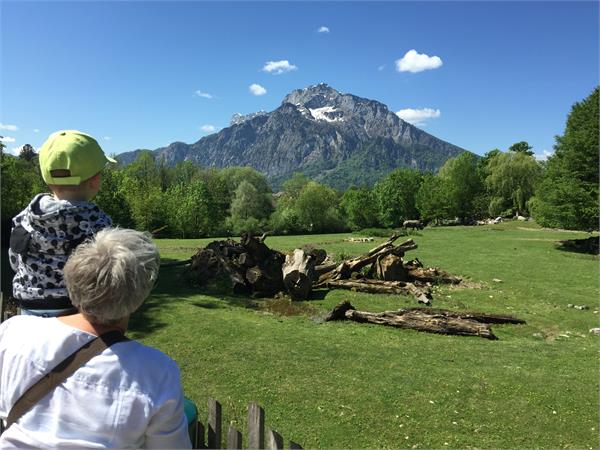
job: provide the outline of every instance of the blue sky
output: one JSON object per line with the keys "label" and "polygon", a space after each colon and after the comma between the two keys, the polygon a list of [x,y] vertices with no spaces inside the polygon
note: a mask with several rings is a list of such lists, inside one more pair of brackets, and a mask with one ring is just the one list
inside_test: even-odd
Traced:
{"label": "blue sky", "polygon": [[[539,156],[552,151],[554,136],[564,132],[565,119],[573,103],[586,97],[599,82],[598,2],[289,2],[35,2],[2,0],[0,5],[1,77],[0,133],[10,151],[28,142],[37,148],[51,132],[60,129],[78,129],[94,135],[109,154],[141,148],[154,149],[178,140],[191,144],[212,131],[228,126],[232,114],[275,109],[289,91],[324,81],[340,91],[380,101],[411,120],[435,136],[481,155],[496,147],[504,150],[517,141],[527,140]],[[270,66],[293,70],[268,72]]]}

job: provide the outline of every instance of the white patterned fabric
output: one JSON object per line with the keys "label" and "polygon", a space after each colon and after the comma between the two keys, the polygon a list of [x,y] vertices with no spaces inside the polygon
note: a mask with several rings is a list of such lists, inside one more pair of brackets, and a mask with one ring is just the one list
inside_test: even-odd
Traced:
{"label": "white patterned fabric", "polygon": [[38,194],[25,209],[14,218],[9,253],[11,266],[15,272],[13,283],[13,294],[23,308],[38,309],[54,309],[69,308],[68,294],[63,278],[63,269],[69,255],[76,246],[102,229],[112,225],[112,220],[95,204],[85,201],[71,201],[55,199],[52,194]]}
{"label": "white patterned fabric", "polygon": [[[183,405],[183,396],[179,370],[175,362],[163,353],[134,341],[115,343],[80,368],[7,429],[0,437],[0,449],[23,448],[89,449],[96,448],[191,448]],[[54,318],[43,318],[32,316],[16,316],[0,324],[0,418],[5,420],[12,406],[25,391],[65,358],[95,336],[67,325]]]}

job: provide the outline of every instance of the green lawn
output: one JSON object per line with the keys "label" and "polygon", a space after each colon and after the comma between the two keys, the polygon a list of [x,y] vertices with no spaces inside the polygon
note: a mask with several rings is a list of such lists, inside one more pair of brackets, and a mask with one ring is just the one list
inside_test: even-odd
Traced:
{"label": "green lawn", "polygon": [[[273,302],[251,301],[245,298],[210,294],[186,284],[182,268],[163,268],[157,290],[132,320],[130,335],[169,354],[180,366],[186,394],[198,403],[202,417],[206,417],[206,401],[209,395],[221,401],[226,420],[245,430],[247,402],[256,401],[265,408],[267,425],[307,448],[599,448],[598,338],[587,331],[598,325],[599,272],[598,257],[556,250],[556,240],[587,236],[583,233],[542,230],[533,223],[511,223],[479,227],[428,228],[412,236],[420,248],[406,255],[468,279],[476,288],[436,288],[433,307],[511,314],[528,321],[526,325],[491,326],[499,341],[468,337],[444,336],[356,323],[324,323],[319,318],[341,300],[348,299],[358,310],[381,311],[415,305],[411,297],[374,295],[342,291],[316,294],[315,299],[304,303],[297,316],[273,313]],[[284,251],[310,243],[334,253],[357,255],[386,240],[378,237],[373,243],[344,243],[347,234],[267,238],[266,244]],[[207,240],[169,240],[157,240],[164,260],[188,259]],[[588,305],[589,310],[568,309],[567,304]]]}

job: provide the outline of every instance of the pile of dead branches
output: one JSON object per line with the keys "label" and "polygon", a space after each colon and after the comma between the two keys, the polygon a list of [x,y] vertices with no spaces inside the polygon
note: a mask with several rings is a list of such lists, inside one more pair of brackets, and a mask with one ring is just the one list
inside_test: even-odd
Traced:
{"label": "pile of dead branches", "polygon": [[241,236],[241,242],[237,242],[231,239],[212,242],[203,248],[199,248],[195,255],[190,260],[190,271],[196,281],[200,284],[207,284],[218,279],[224,280],[235,294],[244,294],[270,297],[284,290],[282,274],[282,265],[285,260],[285,255],[266,246],[264,242],[266,235],[255,237],[249,234]]}
{"label": "pile of dead branches", "polygon": [[393,243],[400,237],[396,235],[363,255],[336,263],[331,261],[323,249],[304,250],[299,248],[287,254],[271,249],[264,243],[266,236],[256,237],[245,234],[239,243],[233,240],[215,241],[197,251],[190,261],[190,270],[198,282],[205,283],[220,277],[226,280],[234,293],[269,297],[283,291],[290,295],[293,300],[306,300],[313,289],[347,289],[361,292],[412,295],[422,304],[431,304],[431,283],[460,283],[460,279],[435,268],[424,268],[418,259],[404,262],[403,258],[406,252],[418,248],[411,238],[398,246]]}
{"label": "pile of dead branches", "polygon": [[462,280],[436,268],[424,268],[419,260],[404,261],[405,252],[418,248],[416,244],[411,238],[399,245],[393,245],[399,236],[395,234],[386,242],[372,249],[365,254],[342,262],[338,264],[322,265],[317,267],[316,271],[320,276],[313,287],[325,287],[331,289],[346,289],[363,292],[391,294],[396,294],[400,293],[414,296],[420,304],[431,304],[431,283],[445,283],[458,284]]}

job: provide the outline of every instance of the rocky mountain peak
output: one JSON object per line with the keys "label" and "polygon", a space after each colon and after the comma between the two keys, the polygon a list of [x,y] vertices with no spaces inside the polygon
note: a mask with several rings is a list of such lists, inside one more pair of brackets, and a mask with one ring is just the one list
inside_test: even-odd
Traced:
{"label": "rocky mountain peak", "polygon": [[312,109],[320,108],[328,106],[332,106],[338,101],[342,94],[325,83],[322,83],[302,89],[294,90],[283,99],[282,103],[290,103]]}
{"label": "rocky mountain peak", "polygon": [[[352,185],[372,184],[396,167],[409,167],[425,171],[437,171],[448,158],[456,156],[465,150],[441,140],[402,120],[383,103],[346,93],[341,93],[324,83],[289,92],[280,106],[271,112],[261,111],[247,115],[235,114],[231,120],[231,125],[192,144],[177,143],[155,150],[155,154],[172,166],[185,159],[205,167],[250,166],[264,173],[276,187],[295,172],[302,172],[312,178],[342,189]],[[118,155],[118,160],[126,164],[136,158],[137,152]]]}

